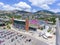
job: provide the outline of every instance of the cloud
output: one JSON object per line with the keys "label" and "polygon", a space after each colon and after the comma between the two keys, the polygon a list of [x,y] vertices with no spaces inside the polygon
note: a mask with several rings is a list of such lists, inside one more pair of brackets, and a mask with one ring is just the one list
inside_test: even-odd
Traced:
{"label": "cloud", "polygon": [[56,4],[58,7],[54,9],[50,9],[50,11],[56,12],[54,13],[60,12],[60,6],[59,8],[60,4],[60,3],[56,3]]}
{"label": "cloud", "polygon": [[25,8],[23,9],[27,8],[31,8],[31,6],[24,2],[21,2],[14,4],[14,6],[20,8]]}
{"label": "cloud", "polygon": [[51,9],[49,8],[51,7],[47,6],[52,4],[57,0],[29,0],[30,3],[31,1],[31,5],[37,6],[43,9]]}
{"label": "cloud", "polygon": [[60,6],[60,3],[56,4],[59,6]]}
{"label": "cloud", "polygon": [[32,9],[31,13],[32,12],[36,12],[37,10],[36,9]]}
{"label": "cloud", "polygon": [[56,12],[54,13],[60,12],[60,9],[56,8],[58,9],[52,9],[49,11]]}
{"label": "cloud", "polygon": [[[32,7],[30,5],[25,2],[19,2],[12,5],[6,4],[2,2],[0,2],[0,9],[5,10],[15,10],[15,9],[27,11],[32,12],[36,12],[37,10],[33,8],[32,10]],[[51,5],[56,1],[54,0],[29,0],[29,3],[30,1],[32,6],[40,7],[40,8],[49,10],[55,12],[60,12],[60,9],[59,8],[55,9],[52,9],[48,6]],[[60,3],[56,4],[59,6],[60,6]]]}
{"label": "cloud", "polygon": [[14,7],[7,4],[5,4],[1,2],[0,3],[0,9],[3,10],[14,10],[15,8]]}
{"label": "cloud", "polygon": [[4,5],[3,8],[5,10],[14,10],[15,8],[9,5]]}
{"label": "cloud", "polygon": [[32,12],[32,8],[27,8],[29,9],[24,9],[24,11],[31,12]]}
{"label": "cloud", "polygon": [[0,6],[4,5],[4,3],[0,2]]}
{"label": "cloud", "polygon": [[29,5],[25,2],[20,2],[13,5],[16,9],[24,10],[25,11],[29,11],[30,13],[31,9],[31,6]]}
{"label": "cloud", "polygon": [[3,10],[16,10],[14,9],[22,10],[31,11],[30,8],[31,10],[31,6],[24,2],[20,2],[12,5],[5,4],[1,2],[0,3],[0,9]]}
{"label": "cloud", "polygon": [[47,4],[43,4],[45,5],[38,6],[44,9],[50,9],[50,8]]}

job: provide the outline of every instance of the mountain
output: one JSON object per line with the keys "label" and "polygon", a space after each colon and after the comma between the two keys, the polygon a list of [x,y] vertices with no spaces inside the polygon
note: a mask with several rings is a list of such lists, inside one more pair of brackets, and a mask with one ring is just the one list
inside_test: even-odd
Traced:
{"label": "mountain", "polygon": [[27,16],[31,16],[31,15],[39,17],[43,16],[44,17],[54,16],[57,15],[57,14],[51,11],[46,10],[42,10],[32,13],[34,12],[30,12],[18,10],[6,11],[1,11],[0,9],[0,14],[4,14],[13,16],[14,15]]}
{"label": "mountain", "polygon": [[55,13],[59,15],[60,15],[60,12]]}
{"label": "mountain", "polygon": [[18,15],[33,15],[33,13],[31,12],[24,11],[18,10],[6,11],[4,11],[0,10],[0,14],[4,14],[8,15],[6,14]]}
{"label": "mountain", "polygon": [[46,10],[41,10],[36,12],[35,13],[35,14],[42,15],[54,15],[56,13]]}
{"label": "mountain", "polygon": [[51,11],[45,10],[40,10],[36,12],[32,13],[34,12],[30,12],[18,10],[10,10],[12,11],[7,10],[9,11],[3,10],[4,11],[0,10],[0,16],[2,16],[6,15],[11,17],[14,16],[22,16],[23,18],[26,17],[31,17],[32,19],[31,15],[32,16],[36,18],[40,18],[41,17],[45,18],[50,17],[59,17],[60,19],[60,12],[56,13],[55,13]]}
{"label": "mountain", "polygon": [[1,11],[0,9],[0,13],[5,13],[10,14],[8,13],[13,14],[20,14],[25,15],[25,14],[29,15],[33,14],[36,15],[34,14],[45,15],[54,15],[56,13],[46,10],[41,10],[33,13],[31,12],[24,11],[18,10],[6,11]]}
{"label": "mountain", "polygon": [[27,16],[32,15],[34,14],[31,12],[24,11],[18,10],[14,10],[10,12],[13,14],[18,15],[29,15]]}

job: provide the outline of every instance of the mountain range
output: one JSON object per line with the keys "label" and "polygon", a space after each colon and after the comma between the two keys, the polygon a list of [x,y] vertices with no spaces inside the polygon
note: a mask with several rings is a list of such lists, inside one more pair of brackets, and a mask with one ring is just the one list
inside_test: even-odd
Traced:
{"label": "mountain range", "polygon": [[21,15],[29,15],[27,16],[32,15],[42,15],[53,16],[53,15],[56,16],[60,16],[60,12],[55,13],[51,11],[45,10],[41,10],[33,13],[33,12],[22,11],[18,10],[6,11],[1,11],[0,9],[0,14],[10,14]]}

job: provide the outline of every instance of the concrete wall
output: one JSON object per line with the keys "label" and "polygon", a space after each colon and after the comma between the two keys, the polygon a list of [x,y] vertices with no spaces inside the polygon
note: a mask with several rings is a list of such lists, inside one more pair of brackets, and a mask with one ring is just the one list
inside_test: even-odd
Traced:
{"label": "concrete wall", "polygon": [[60,29],[59,20],[60,19],[56,18],[56,45],[60,45]]}

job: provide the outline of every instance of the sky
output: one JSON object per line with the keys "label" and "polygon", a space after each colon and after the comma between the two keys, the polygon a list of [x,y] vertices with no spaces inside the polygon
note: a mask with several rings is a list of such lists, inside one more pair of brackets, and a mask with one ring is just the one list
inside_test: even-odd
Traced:
{"label": "sky", "polygon": [[22,10],[31,12],[35,12],[41,10],[48,10],[54,12],[60,12],[60,0],[0,0],[0,10],[16,10],[14,9],[18,10]]}

